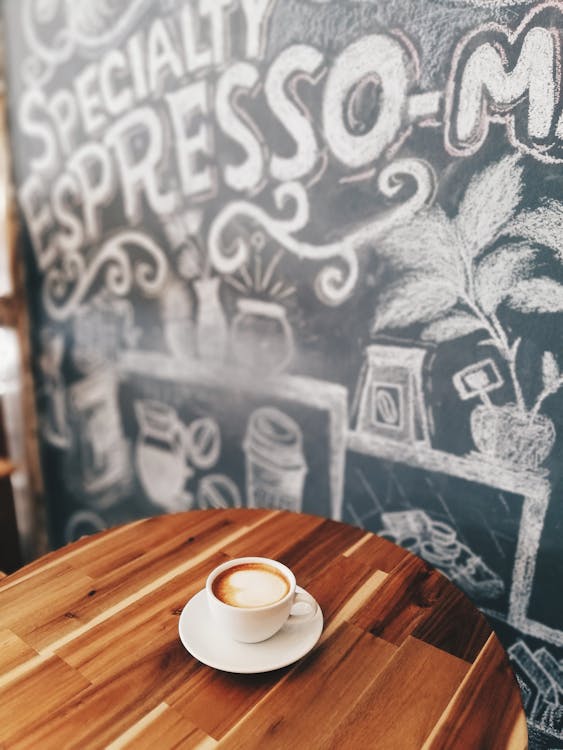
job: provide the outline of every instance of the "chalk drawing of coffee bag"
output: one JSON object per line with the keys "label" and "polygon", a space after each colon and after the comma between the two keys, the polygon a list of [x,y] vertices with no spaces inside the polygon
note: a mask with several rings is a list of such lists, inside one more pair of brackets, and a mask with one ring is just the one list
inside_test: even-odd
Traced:
{"label": "chalk drawing of coffee bag", "polygon": [[365,353],[365,361],[360,378],[355,400],[356,428],[357,433],[376,435],[401,442],[430,445],[429,430],[423,391],[422,373],[427,350],[422,347],[413,347],[384,344],[374,344],[367,347]]}
{"label": "chalk drawing of coffee bag", "polygon": [[117,379],[113,372],[102,368],[72,386],[70,390],[70,399],[73,409],[72,417],[78,440],[75,450],[84,491],[94,495],[122,483],[127,483],[130,476],[129,455],[120,420],[117,398]]}
{"label": "chalk drawing of coffee bag", "polygon": [[237,301],[238,311],[232,322],[230,344],[235,360],[243,366],[256,368],[268,374],[281,371],[289,364],[294,352],[293,334],[287,318],[286,310],[282,305],[267,301],[244,298]]}
{"label": "chalk drawing of coffee bag", "polygon": [[301,511],[302,505],[304,484],[307,471],[303,450],[303,439],[301,429],[296,422],[278,409],[270,407],[263,407],[254,411],[250,417],[244,443],[244,450],[246,458],[246,476],[247,502],[249,507],[261,507]]}
{"label": "chalk drawing of coffee bag", "polygon": [[139,429],[134,451],[137,474],[145,493],[154,504],[169,512],[189,509],[193,502],[193,497],[185,488],[187,480],[193,476],[193,470],[187,462],[187,451],[185,441],[185,429],[175,410],[163,403],[153,400],[138,400],[133,404],[138,423]]}

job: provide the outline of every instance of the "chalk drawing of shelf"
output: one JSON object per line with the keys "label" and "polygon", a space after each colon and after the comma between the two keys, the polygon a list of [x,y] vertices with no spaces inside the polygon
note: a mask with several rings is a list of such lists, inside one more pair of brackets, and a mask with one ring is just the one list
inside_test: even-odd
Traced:
{"label": "chalk drawing of shelf", "polygon": [[377,434],[350,430],[347,443],[349,451],[400,464],[463,479],[503,491],[521,496],[523,501],[506,622],[523,632],[559,646],[563,645],[563,631],[552,628],[529,618],[527,613],[533,587],[536,559],[551,490],[550,484],[543,471],[519,470],[487,461],[486,457],[475,453],[468,456],[459,456],[431,448],[423,442],[395,441]]}
{"label": "chalk drawing of shelf", "polygon": [[[232,436],[239,432],[242,452],[244,440],[248,438],[249,418],[254,409],[253,401],[261,401],[260,406],[276,407],[278,421],[282,412],[292,412],[304,440],[317,454],[325,445],[323,459],[316,461],[317,471],[321,469],[323,485],[328,487],[330,498],[325,497],[326,507],[322,512],[338,521],[342,516],[348,413],[347,389],[340,385],[301,376],[277,375],[251,377],[248,370],[233,364],[181,360],[164,356],[160,353],[128,351],[123,353],[118,363],[118,369],[121,381],[137,383],[152,379],[160,382],[162,393],[158,398],[166,403],[166,391],[180,390],[187,401],[195,401],[201,413],[212,412],[223,399],[239,410],[238,421],[244,415],[244,421],[225,425]],[[314,424],[322,425],[322,435],[315,431]],[[307,475],[314,483],[316,475],[308,470]],[[319,417],[318,421],[309,423],[314,414]],[[215,414],[215,418],[221,420],[221,414]]]}

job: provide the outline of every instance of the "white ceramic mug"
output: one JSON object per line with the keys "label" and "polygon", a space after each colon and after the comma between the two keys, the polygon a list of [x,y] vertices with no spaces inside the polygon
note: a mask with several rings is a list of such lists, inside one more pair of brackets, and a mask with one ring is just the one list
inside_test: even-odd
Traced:
{"label": "white ceramic mug", "polygon": [[[256,643],[268,639],[281,629],[283,625],[298,626],[311,621],[317,613],[318,605],[314,598],[297,586],[295,576],[288,567],[275,560],[259,557],[244,557],[231,560],[220,565],[211,572],[206,581],[206,595],[211,615],[225,633],[235,640],[248,643]],[[289,591],[279,600],[266,606],[250,607],[239,607],[228,604],[220,600],[213,591],[213,583],[219,574],[232,567],[251,563],[268,565],[280,572],[289,585]],[[291,613],[296,603],[303,603],[308,607],[304,614]]]}

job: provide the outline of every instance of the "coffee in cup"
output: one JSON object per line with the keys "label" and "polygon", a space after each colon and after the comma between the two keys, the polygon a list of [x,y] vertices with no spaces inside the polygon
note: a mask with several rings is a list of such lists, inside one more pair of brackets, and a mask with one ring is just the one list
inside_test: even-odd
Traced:
{"label": "coffee in cup", "polygon": [[289,593],[290,583],[278,569],[267,563],[244,563],[227,568],[213,580],[212,588],[214,595],[222,602],[231,606],[249,608],[267,606],[279,601]]}
{"label": "coffee in cup", "polygon": [[[286,624],[293,626],[309,622],[316,616],[318,607],[314,598],[297,586],[295,577],[289,568],[278,561],[257,557],[246,557],[229,561],[215,568],[209,576],[206,583],[207,602],[212,617],[225,633],[235,640],[248,643],[256,643],[270,638]],[[306,604],[305,614],[292,613],[292,609],[297,602]]]}

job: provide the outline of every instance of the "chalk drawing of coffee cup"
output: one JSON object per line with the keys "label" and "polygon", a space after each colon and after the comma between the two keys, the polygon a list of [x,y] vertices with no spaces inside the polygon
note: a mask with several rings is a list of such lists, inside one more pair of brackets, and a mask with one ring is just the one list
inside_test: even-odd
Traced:
{"label": "chalk drawing of coffee cup", "polygon": [[243,446],[246,459],[246,477],[247,503],[249,507],[257,507],[298,511],[302,509],[304,483],[307,471],[307,465],[304,458],[302,433],[298,424],[286,414],[274,407],[262,407],[253,412],[249,421]]}
{"label": "chalk drawing of coffee cup", "polygon": [[135,401],[134,407],[139,426],[139,433],[135,448],[135,460],[139,478],[145,492],[152,502],[169,512],[188,509],[193,504],[193,496],[185,490],[185,484],[194,472],[187,462],[184,426],[173,409],[165,404],[151,400]]}
{"label": "chalk drawing of coffee cup", "polygon": [[245,299],[239,299],[237,303],[238,311],[233,320],[231,331],[231,346],[234,357],[240,364],[247,366],[258,367],[261,371],[269,373],[282,371],[289,363],[294,353],[294,342],[292,330],[287,320],[285,308],[278,304],[261,300]]}

